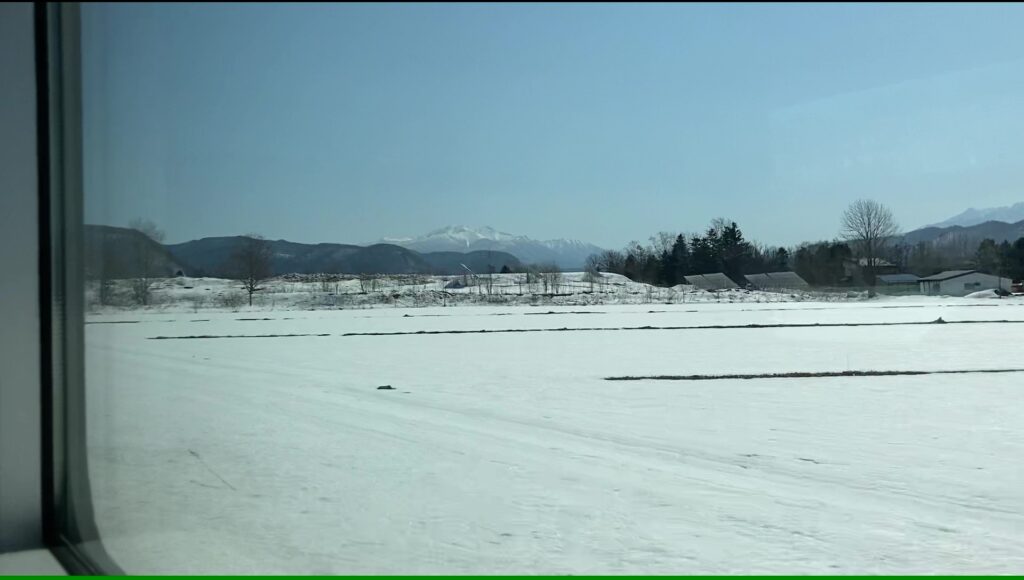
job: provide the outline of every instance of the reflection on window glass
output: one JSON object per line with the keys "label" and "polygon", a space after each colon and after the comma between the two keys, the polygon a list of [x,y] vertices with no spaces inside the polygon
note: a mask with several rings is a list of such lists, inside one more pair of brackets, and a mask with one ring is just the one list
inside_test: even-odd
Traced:
{"label": "reflection on window glass", "polygon": [[1024,426],[1024,342],[1016,339],[1024,319],[1024,115],[1024,8],[1016,5],[86,5],[82,9],[88,451],[95,519],[109,554],[129,573],[1014,573],[1024,566]]}

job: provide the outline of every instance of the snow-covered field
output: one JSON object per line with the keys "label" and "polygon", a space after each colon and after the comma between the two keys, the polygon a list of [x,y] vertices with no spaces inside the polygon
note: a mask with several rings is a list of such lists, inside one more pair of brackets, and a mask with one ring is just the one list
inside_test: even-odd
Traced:
{"label": "snow-covered field", "polygon": [[[846,301],[866,298],[867,292],[772,291],[767,292],[736,289],[710,292],[686,285],[664,288],[632,281],[621,275],[605,273],[592,279],[579,272],[536,275],[516,274],[496,274],[489,276],[466,276],[386,275],[360,277],[349,275],[293,275],[278,277],[265,282],[254,296],[252,308],[263,311],[340,309],[389,307],[393,308],[466,305],[548,305],[577,306],[613,304],[662,304],[821,301]],[[180,277],[156,280],[153,284],[146,311],[202,311],[249,309],[248,299],[239,282],[225,279]],[[140,310],[130,294],[130,280],[114,281],[112,299],[113,307],[99,307],[95,282],[89,287],[88,300],[94,313]]]}
{"label": "snow-covered field", "polygon": [[94,313],[86,325],[90,467],[98,524],[112,557],[133,573],[1021,573],[1024,563],[1024,373],[680,381],[606,381],[606,377],[874,370],[941,371],[1024,368],[1024,300],[912,298],[844,302],[706,303],[520,307],[502,306],[304,310],[261,307],[234,313],[207,307]]}

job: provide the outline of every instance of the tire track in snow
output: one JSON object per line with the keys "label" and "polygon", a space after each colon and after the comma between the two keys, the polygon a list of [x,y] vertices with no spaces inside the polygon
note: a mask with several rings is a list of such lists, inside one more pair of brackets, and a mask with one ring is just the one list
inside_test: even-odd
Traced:
{"label": "tire track in snow", "polygon": [[669,330],[708,330],[743,329],[809,328],[862,327],[897,326],[975,324],[1024,324],[1024,320],[984,320],[946,321],[940,318],[932,321],[839,323],[792,323],[729,325],[646,326],[626,327],[602,327],[502,329],[450,330],[395,331],[387,332],[357,332],[343,333],[337,336],[346,337],[373,336],[397,336],[459,334],[488,334],[511,333],[553,332],[617,331]]}
{"label": "tire track in snow", "polygon": [[279,338],[302,337],[326,337],[332,335],[327,333],[320,333],[318,334],[274,334],[252,335],[197,335],[175,336],[165,336],[147,337],[147,340],[171,340],[194,339],[207,339],[230,338]]}
{"label": "tire track in snow", "polygon": [[618,376],[604,377],[608,381],[632,381],[655,380],[688,381],[774,379],[783,378],[816,378],[861,377],[946,374],[964,374],[1009,373],[1024,372],[1024,368],[1010,368],[1008,369],[974,369],[952,370],[894,370],[878,371],[872,370],[862,371],[856,370],[836,371],[798,372],[767,373],[735,374],[662,375],[640,376]]}

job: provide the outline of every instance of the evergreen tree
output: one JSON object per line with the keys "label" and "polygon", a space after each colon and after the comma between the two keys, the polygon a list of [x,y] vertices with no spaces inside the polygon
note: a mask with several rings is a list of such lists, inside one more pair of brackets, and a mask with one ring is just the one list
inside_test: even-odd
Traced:
{"label": "evergreen tree", "polygon": [[1020,280],[1024,279],[1024,237],[1016,240],[1008,250],[1006,256],[1004,263],[1004,270],[1006,277],[1016,280]]}
{"label": "evergreen tree", "polygon": [[751,245],[744,240],[742,232],[735,222],[729,222],[719,232],[717,241],[718,251],[718,259],[721,264],[723,272],[731,278],[735,279],[741,276],[751,253]]}
{"label": "evergreen tree", "polygon": [[987,238],[980,243],[976,252],[974,261],[977,269],[985,273],[997,275],[1001,273],[1001,264],[999,248],[993,239]]}
{"label": "evergreen tree", "polygon": [[691,243],[691,273],[696,274],[701,274],[712,273],[720,271],[717,253],[717,233],[710,229],[707,236],[694,236]]}
{"label": "evergreen tree", "polygon": [[678,268],[673,254],[669,251],[663,251],[659,260],[659,282],[665,286],[673,286],[679,283],[678,278]]}
{"label": "evergreen tree", "polygon": [[638,281],[640,270],[638,261],[635,255],[629,252],[625,259],[622,274],[631,280]]}
{"label": "evergreen tree", "polygon": [[775,251],[771,258],[771,271],[777,272],[788,271],[790,267],[789,262],[789,252],[783,247],[778,247]]}
{"label": "evergreen tree", "polygon": [[843,263],[852,256],[852,252],[847,244],[839,242],[820,242],[811,244],[806,243],[799,246],[793,254],[792,263],[793,270],[810,284],[824,286],[838,286],[843,282],[845,276]]}
{"label": "evergreen tree", "polygon": [[1013,246],[1008,240],[1004,240],[998,247],[998,251],[1000,266],[1000,270],[999,274],[1005,277],[1013,278]]}
{"label": "evergreen tree", "polygon": [[677,236],[672,248],[671,255],[675,269],[675,278],[678,283],[682,283],[685,276],[691,274],[691,259],[690,250],[685,237],[681,234]]}

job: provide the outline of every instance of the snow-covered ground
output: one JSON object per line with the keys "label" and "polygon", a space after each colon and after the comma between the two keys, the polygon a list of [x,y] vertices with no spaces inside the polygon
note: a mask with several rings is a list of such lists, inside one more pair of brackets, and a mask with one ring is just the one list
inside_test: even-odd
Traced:
{"label": "snow-covered ground", "polygon": [[87,363],[90,465],[98,524],[112,557],[133,573],[1018,573],[1024,569],[1024,373],[685,381],[605,381],[605,377],[873,370],[944,371],[1024,368],[1024,299],[946,299],[915,297],[836,302],[623,304],[525,307],[501,306],[302,310],[266,305],[234,312],[207,307],[107,311],[87,319]]}
{"label": "snow-covered ground", "polygon": [[129,280],[115,281],[111,301],[115,306],[102,307],[98,305],[96,282],[91,283],[87,299],[94,313],[143,310],[150,311],[193,311],[253,309],[262,311],[470,305],[564,305],[728,303],[743,303],[864,300],[867,292],[751,291],[738,289],[709,292],[687,285],[665,288],[635,282],[621,275],[604,273],[592,279],[582,272],[526,276],[522,274],[494,274],[490,276],[466,276],[386,275],[360,277],[349,275],[289,275],[272,279],[261,285],[261,290],[254,294],[252,309],[248,305],[248,298],[239,282],[225,279],[182,277],[156,280],[153,284],[148,306],[141,308],[132,299]]}

